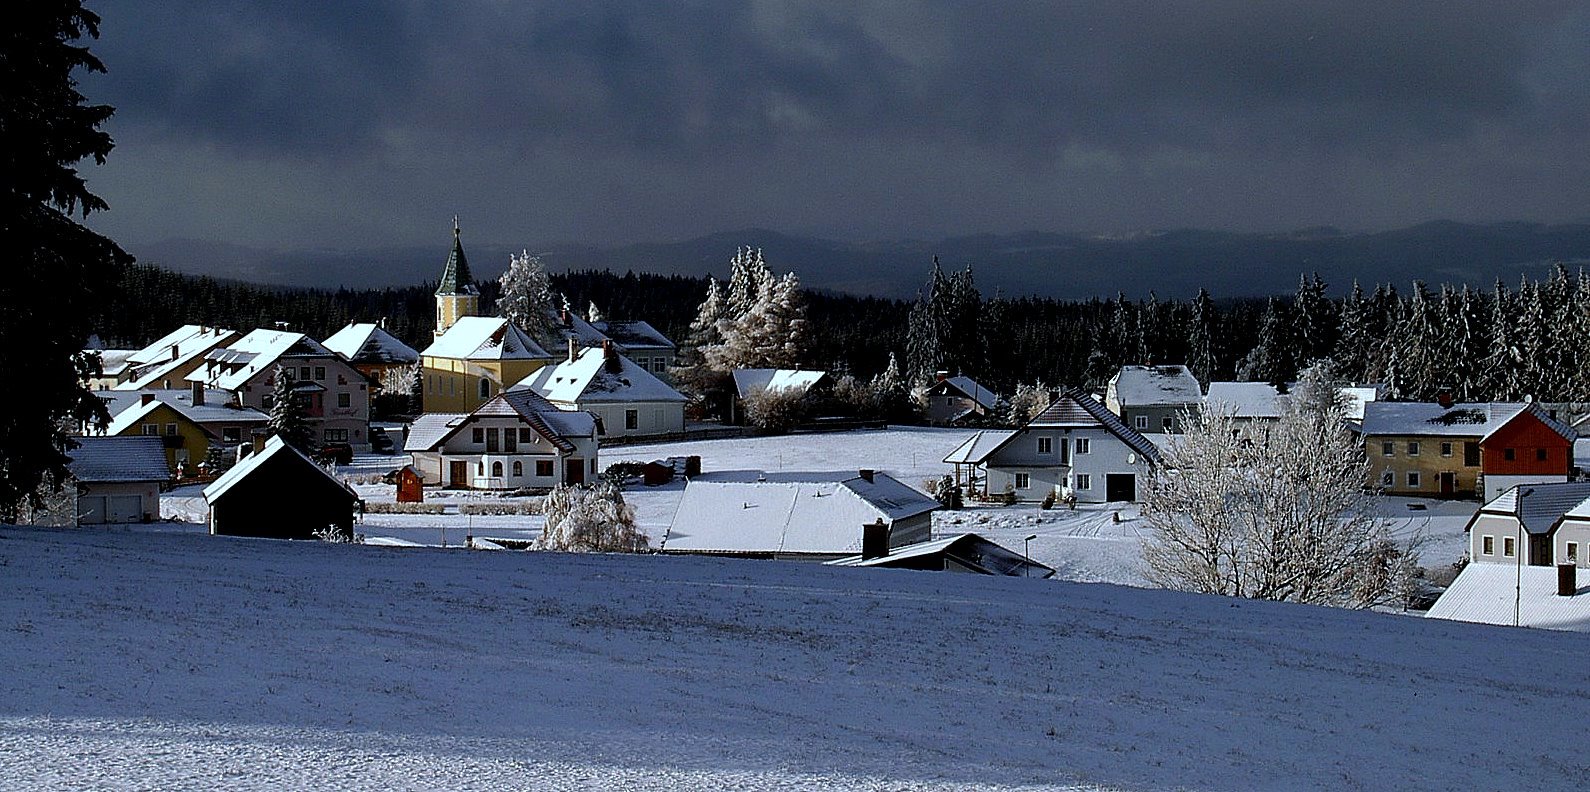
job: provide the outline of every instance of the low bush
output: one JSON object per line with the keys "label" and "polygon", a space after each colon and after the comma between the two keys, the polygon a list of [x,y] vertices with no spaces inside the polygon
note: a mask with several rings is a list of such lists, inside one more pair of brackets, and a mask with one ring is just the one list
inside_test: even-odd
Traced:
{"label": "low bush", "polygon": [[468,515],[487,516],[537,515],[542,513],[543,505],[543,498],[519,500],[505,500],[494,502],[473,502],[461,504],[458,513]]}
{"label": "low bush", "polygon": [[445,512],[445,504],[437,503],[406,503],[378,502],[365,502],[365,513],[370,514],[441,514]]}

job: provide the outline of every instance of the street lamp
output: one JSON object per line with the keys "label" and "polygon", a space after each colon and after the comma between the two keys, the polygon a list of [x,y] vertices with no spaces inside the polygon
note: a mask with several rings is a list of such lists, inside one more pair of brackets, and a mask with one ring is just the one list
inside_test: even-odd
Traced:
{"label": "street lamp", "polygon": [[1515,593],[1514,626],[1519,626],[1520,622],[1521,598],[1521,572],[1524,549],[1524,518],[1522,509],[1524,498],[1534,492],[1534,488],[1519,490],[1515,498],[1515,514],[1518,524],[1518,539],[1515,548]]}
{"label": "street lamp", "polygon": [[1037,534],[1033,534],[1024,538],[1024,555],[1026,562],[1024,569],[1024,577],[1030,577],[1030,572],[1033,561],[1030,557],[1030,541],[1037,538]]}

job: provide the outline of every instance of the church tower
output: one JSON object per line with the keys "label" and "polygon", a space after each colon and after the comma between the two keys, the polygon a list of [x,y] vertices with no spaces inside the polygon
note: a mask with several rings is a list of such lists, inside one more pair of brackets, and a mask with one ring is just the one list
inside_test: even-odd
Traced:
{"label": "church tower", "polygon": [[461,243],[458,217],[454,217],[454,241],[438,287],[435,293],[437,305],[435,337],[440,338],[459,318],[478,315],[479,305],[479,292],[471,276]]}

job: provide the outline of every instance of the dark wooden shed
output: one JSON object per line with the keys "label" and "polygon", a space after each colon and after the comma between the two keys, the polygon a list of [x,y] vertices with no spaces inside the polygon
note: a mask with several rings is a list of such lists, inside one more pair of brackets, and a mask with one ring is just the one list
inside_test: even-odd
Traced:
{"label": "dark wooden shed", "polygon": [[351,536],[354,512],[359,499],[356,493],[327,471],[277,438],[271,438],[263,447],[224,474],[203,491],[210,510],[210,532],[215,535],[243,536],[292,539],[313,539],[316,532],[334,525]]}
{"label": "dark wooden shed", "polygon": [[420,503],[424,501],[423,486],[423,477],[413,465],[407,465],[396,472],[396,484],[397,502],[404,503]]}

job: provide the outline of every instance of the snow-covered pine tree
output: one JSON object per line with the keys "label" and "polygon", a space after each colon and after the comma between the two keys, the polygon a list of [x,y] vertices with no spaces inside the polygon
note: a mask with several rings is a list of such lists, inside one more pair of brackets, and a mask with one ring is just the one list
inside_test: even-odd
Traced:
{"label": "snow-covered pine tree", "polygon": [[721,343],[718,324],[726,318],[727,308],[726,297],[719,281],[710,277],[707,293],[689,327],[689,333],[680,350],[678,363],[669,370],[676,387],[690,399],[689,407],[695,417],[704,417],[714,412],[714,405],[724,403],[729,385],[727,372],[714,369],[707,362],[705,350]]}
{"label": "snow-covered pine tree", "polygon": [[605,321],[605,316],[600,310],[594,300],[588,302],[587,314],[586,318],[589,323],[595,323]]}
{"label": "snow-covered pine tree", "polygon": [[976,287],[972,268],[969,266],[949,278],[947,299],[944,307],[945,317],[942,327],[946,335],[940,344],[946,351],[946,367],[957,373],[977,376],[983,373],[986,365],[987,345],[982,334],[983,327],[981,322],[982,298]]}
{"label": "snow-covered pine tree", "polygon": [[1262,381],[1283,389],[1295,377],[1297,370],[1294,324],[1291,320],[1290,313],[1281,307],[1280,301],[1272,297],[1268,301],[1260,322],[1258,344],[1250,355],[1247,376],[1252,381]]}
{"label": "snow-covered pine tree", "polygon": [[1342,376],[1350,381],[1366,382],[1368,374],[1370,352],[1375,340],[1371,333],[1370,305],[1366,301],[1359,283],[1355,280],[1341,304],[1339,315],[1339,335],[1334,351],[1335,370]]}
{"label": "snow-covered pine tree", "polygon": [[273,376],[272,403],[269,410],[267,428],[268,435],[279,437],[288,445],[304,453],[309,453],[314,450],[314,440],[305,405],[295,392],[295,381],[293,376],[285,367],[277,366]]}
{"label": "snow-covered pine tree", "polygon": [[1521,351],[1517,342],[1517,329],[1516,299],[1509,294],[1503,282],[1499,278],[1495,283],[1490,302],[1491,313],[1489,350],[1484,360],[1483,370],[1484,374],[1483,386],[1489,398],[1506,401],[1517,400],[1524,393],[1524,384],[1520,375],[1520,363]]}
{"label": "snow-covered pine tree", "polygon": [[496,303],[500,314],[544,346],[556,346],[560,338],[559,328],[553,317],[559,303],[551,288],[548,276],[540,258],[523,251],[517,255],[511,255],[509,265],[499,280],[501,292]]}
{"label": "snow-covered pine tree", "polygon": [[1207,290],[1200,288],[1191,306],[1191,319],[1188,329],[1188,347],[1187,364],[1191,372],[1207,390],[1208,384],[1214,380],[1217,370],[1215,312],[1213,302]]}
{"label": "snow-covered pine tree", "polygon": [[798,277],[792,272],[780,278],[756,277],[761,283],[757,300],[745,315],[737,319],[725,319],[717,323],[722,342],[704,349],[707,366],[725,372],[738,368],[794,368],[801,364],[808,339],[804,302],[800,293]]}
{"label": "snow-covered pine tree", "polygon": [[1446,375],[1440,368],[1440,355],[1438,347],[1442,335],[1437,302],[1431,299],[1428,289],[1422,281],[1415,281],[1400,321],[1390,337],[1397,353],[1398,367],[1394,380],[1397,384],[1396,397],[1415,400],[1432,400],[1438,392],[1449,387],[1445,381]]}
{"label": "snow-covered pine tree", "polygon": [[1521,396],[1539,399],[1544,397],[1543,391],[1547,381],[1542,369],[1551,336],[1548,317],[1539,284],[1524,279],[1521,284],[1516,302],[1517,318],[1515,345],[1519,351],[1517,362],[1519,383],[1521,387]]}
{"label": "snow-covered pine tree", "polygon": [[761,250],[746,246],[737,250],[730,263],[730,277],[727,291],[724,318],[735,320],[749,312],[766,289],[765,284],[772,279],[771,273],[763,260]]}
{"label": "snow-covered pine tree", "polygon": [[920,292],[908,315],[906,346],[907,367],[913,379],[931,379],[935,372],[946,369],[948,353],[944,343],[948,333],[948,305],[950,285],[941,268],[938,257],[934,256],[925,293]]}
{"label": "snow-covered pine tree", "polygon": [[1328,357],[1334,348],[1338,329],[1336,308],[1325,294],[1326,285],[1315,272],[1312,277],[1300,277],[1299,286],[1294,297],[1293,308],[1297,346],[1296,358],[1300,365],[1307,365],[1315,360]]}

